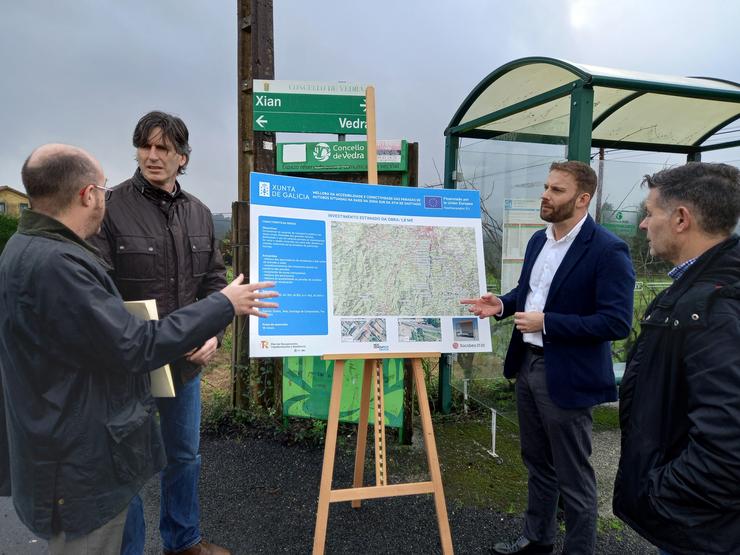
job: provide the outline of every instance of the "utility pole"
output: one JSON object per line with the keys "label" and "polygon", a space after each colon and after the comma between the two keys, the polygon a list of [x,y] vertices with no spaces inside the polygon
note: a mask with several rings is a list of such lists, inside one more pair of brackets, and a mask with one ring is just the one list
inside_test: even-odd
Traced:
{"label": "utility pole", "polygon": [[[238,66],[238,201],[232,204],[232,234],[234,275],[242,273],[248,281],[257,281],[258,276],[249,276],[249,175],[251,171],[275,173],[275,133],[255,131],[253,127],[253,79],[274,79],[273,0],[237,0],[238,50],[237,62]],[[280,374],[279,359],[265,359],[249,361],[248,317],[237,317],[233,324],[232,371],[232,402],[235,407],[243,408],[250,404],[268,404],[269,398],[280,392],[280,384],[276,382]]]}

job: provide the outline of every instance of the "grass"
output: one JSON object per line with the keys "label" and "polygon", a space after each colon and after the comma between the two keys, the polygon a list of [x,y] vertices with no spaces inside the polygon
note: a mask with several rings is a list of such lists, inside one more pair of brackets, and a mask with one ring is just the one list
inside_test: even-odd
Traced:
{"label": "grass", "polygon": [[609,405],[602,405],[594,408],[593,413],[593,432],[599,432],[611,430],[619,430],[619,413],[617,407]]}
{"label": "grass", "polygon": [[526,506],[527,496],[527,472],[521,460],[517,426],[507,420],[499,418],[496,441],[497,459],[487,452],[491,447],[491,435],[490,420],[486,419],[482,420],[438,420],[435,424],[435,433],[440,459],[443,463],[443,477],[446,494],[457,503],[465,506],[490,507],[497,511],[513,514],[522,512]]}

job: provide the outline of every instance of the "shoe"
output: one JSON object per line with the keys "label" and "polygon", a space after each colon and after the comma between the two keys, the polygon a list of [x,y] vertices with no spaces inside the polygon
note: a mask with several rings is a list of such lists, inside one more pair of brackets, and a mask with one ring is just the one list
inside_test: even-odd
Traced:
{"label": "shoe", "polygon": [[217,545],[208,542],[204,540],[200,540],[202,541],[184,550],[175,552],[173,551],[164,551],[164,555],[231,555],[231,552],[227,549]]}
{"label": "shoe", "polygon": [[491,552],[496,555],[527,554],[549,554],[553,552],[553,544],[544,544],[531,541],[521,534],[516,540],[509,542],[500,542],[495,544]]}

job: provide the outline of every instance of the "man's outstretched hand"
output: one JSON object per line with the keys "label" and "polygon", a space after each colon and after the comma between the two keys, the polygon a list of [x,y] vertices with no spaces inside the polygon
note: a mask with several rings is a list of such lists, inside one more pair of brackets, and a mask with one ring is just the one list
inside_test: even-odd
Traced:
{"label": "man's outstretched hand", "polygon": [[268,317],[268,314],[262,312],[258,309],[269,308],[277,308],[279,305],[273,302],[265,302],[261,300],[280,296],[277,291],[261,291],[275,286],[275,282],[260,282],[248,284],[244,284],[244,278],[243,274],[239,274],[231,283],[221,290],[221,293],[225,295],[233,305],[236,315],[252,315],[260,317]]}
{"label": "man's outstretched hand", "polygon": [[486,293],[479,298],[461,299],[461,304],[468,305],[468,311],[482,319],[493,316],[499,315],[503,309],[503,304],[499,298],[490,293]]}

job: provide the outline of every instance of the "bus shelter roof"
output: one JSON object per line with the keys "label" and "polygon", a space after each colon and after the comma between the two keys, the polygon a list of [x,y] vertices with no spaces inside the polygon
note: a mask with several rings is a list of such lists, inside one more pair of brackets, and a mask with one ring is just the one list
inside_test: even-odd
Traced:
{"label": "bus shelter roof", "polygon": [[715,133],[740,117],[740,83],[708,77],[680,77],[636,72],[595,66],[542,57],[531,57],[513,61],[493,71],[473,89],[458,109],[444,134],[459,137],[488,138],[505,138],[516,141],[567,144],[571,130],[571,111],[578,97],[573,94],[576,89],[593,89],[591,147],[602,147],[688,153],[738,146],[740,141],[720,142],[711,140]]}

